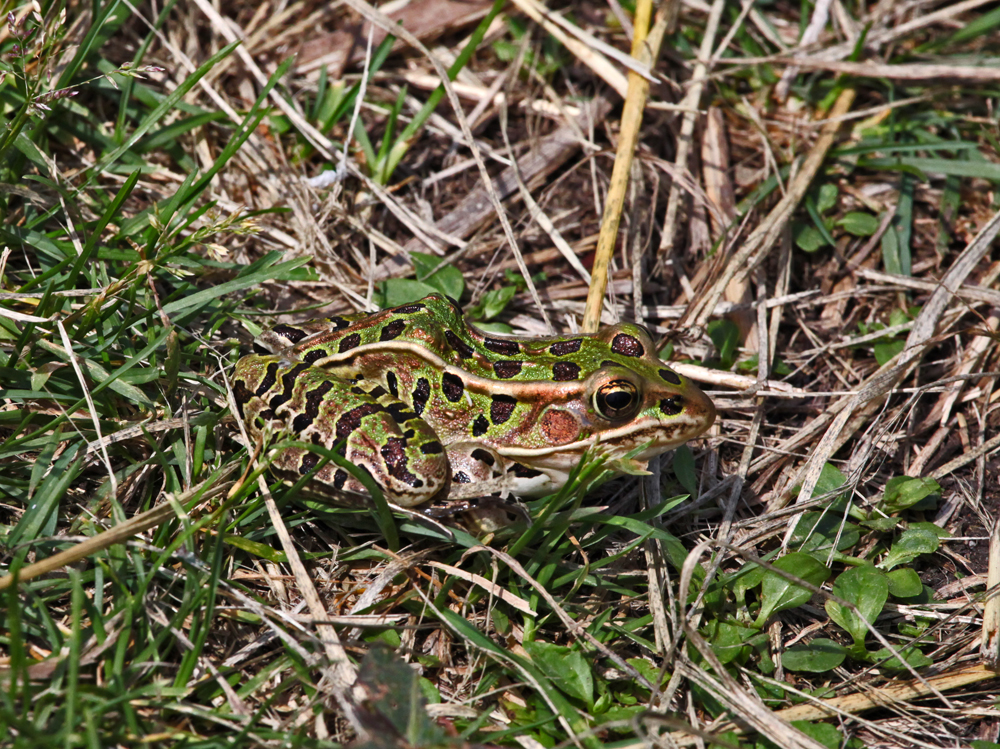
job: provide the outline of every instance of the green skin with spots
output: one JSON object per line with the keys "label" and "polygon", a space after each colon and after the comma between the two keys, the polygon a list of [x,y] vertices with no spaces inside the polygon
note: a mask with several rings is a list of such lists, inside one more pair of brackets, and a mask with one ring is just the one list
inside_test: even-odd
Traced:
{"label": "green skin with spots", "polygon": [[[433,499],[461,500],[507,490],[521,496],[539,496],[559,489],[587,448],[597,445],[614,463],[630,450],[646,446],[636,460],[645,461],[704,432],[715,420],[715,408],[706,395],[656,357],[653,342],[644,327],[626,323],[605,327],[596,334],[512,339],[485,333],[466,322],[457,306],[441,295],[431,295],[418,302],[372,314],[322,320],[299,326],[280,325],[260,336],[254,347],[265,352],[240,358],[233,376],[234,399],[254,441],[270,433],[333,448],[341,444],[345,458],[369,472],[391,502],[407,508]],[[330,463],[316,474],[309,490],[354,505],[365,503],[363,486],[343,470]],[[271,470],[289,479],[308,472],[319,462],[310,451],[291,447],[276,454]]]}

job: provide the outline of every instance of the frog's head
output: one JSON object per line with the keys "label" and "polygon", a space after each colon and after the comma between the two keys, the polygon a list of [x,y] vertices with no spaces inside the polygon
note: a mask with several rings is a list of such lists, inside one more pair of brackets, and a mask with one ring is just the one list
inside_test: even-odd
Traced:
{"label": "frog's head", "polygon": [[560,453],[564,455],[580,454],[587,444],[598,443],[614,454],[620,455],[639,447],[644,449],[635,459],[645,460],[678,446],[704,432],[715,421],[716,411],[711,400],[692,382],[678,374],[656,356],[654,343],[647,330],[634,324],[624,323],[604,328],[595,335],[582,338],[578,352],[572,356],[580,371],[580,379],[563,390],[549,389],[550,398],[535,418],[536,457],[547,460]]}
{"label": "frog's head", "polygon": [[711,400],[693,383],[677,374],[664,363],[656,359],[656,366],[642,366],[630,367],[608,362],[590,375],[585,384],[585,404],[592,431],[598,435],[601,443],[614,445],[620,449],[630,449],[643,445],[648,446],[636,459],[644,460],[676,447],[697,436],[710,427],[716,418],[716,409]]}

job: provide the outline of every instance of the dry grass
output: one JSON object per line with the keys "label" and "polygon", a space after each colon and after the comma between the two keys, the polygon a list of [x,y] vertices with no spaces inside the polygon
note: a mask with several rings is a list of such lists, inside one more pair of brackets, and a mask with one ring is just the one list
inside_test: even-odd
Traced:
{"label": "dry grass", "polygon": [[[865,9],[822,0],[802,19],[799,5],[665,4],[653,19],[652,72],[626,59],[632,18],[615,0],[547,11],[535,0],[517,0],[480,29],[483,38],[429,117],[419,113],[492,4],[413,0],[392,52],[378,59],[386,18],[362,2],[212,3],[195,0],[157,20],[150,10],[45,9],[35,38],[29,5],[0,34],[9,69],[0,93],[12,138],[2,143],[5,253],[0,258],[1,439],[3,564],[33,580],[2,579],[0,745],[402,745],[504,744],[730,746],[994,747],[1000,731],[992,670],[998,655],[1000,473],[997,401],[1000,261],[991,246],[1000,227],[996,57],[1000,12],[985,3],[880,3]],[[225,371],[270,311],[289,321],[362,310],[422,289],[399,281],[414,272],[411,252],[430,253],[461,273],[467,308],[502,307],[494,321],[526,334],[580,329],[597,245],[611,247],[601,320],[638,319],[660,335],[681,372],[704,383],[722,413],[713,429],[645,479],[613,481],[579,502],[596,468],[551,505],[529,504],[536,526],[478,543],[401,518],[397,532],[363,514],[293,503],[257,474],[228,417]],[[630,167],[616,242],[600,239],[629,79],[649,85]],[[18,102],[31,101],[33,127],[18,131]],[[145,80],[121,74],[142,48]],[[359,97],[331,116],[338,97],[360,81]],[[243,42],[213,65],[191,75],[235,40]],[[375,644],[383,643],[416,668],[402,667]],[[71,71],[96,28],[91,54]],[[226,152],[244,122],[245,143]],[[823,646],[841,656],[818,665]]]}

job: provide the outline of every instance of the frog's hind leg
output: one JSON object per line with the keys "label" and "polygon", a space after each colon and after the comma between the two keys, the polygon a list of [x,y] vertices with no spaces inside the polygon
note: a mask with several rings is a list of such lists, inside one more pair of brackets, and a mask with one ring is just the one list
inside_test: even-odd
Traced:
{"label": "frog's hind leg", "polygon": [[[258,356],[241,359],[234,377],[234,393],[252,437],[259,438],[266,430],[337,451],[352,464],[369,473],[389,501],[407,508],[429,500],[447,486],[450,471],[446,454],[434,430],[403,403],[374,383],[352,384],[332,376],[324,369],[273,356]],[[330,461],[315,473],[309,492],[339,498],[341,494],[367,494],[363,484],[344,469]],[[320,455],[302,448],[292,447],[281,449],[271,462],[272,471],[289,479],[309,473],[320,463]]]}

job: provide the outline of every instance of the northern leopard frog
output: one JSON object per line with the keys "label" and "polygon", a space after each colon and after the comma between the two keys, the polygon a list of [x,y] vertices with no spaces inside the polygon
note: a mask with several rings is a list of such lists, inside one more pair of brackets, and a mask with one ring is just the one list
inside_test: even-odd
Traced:
{"label": "northern leopard frog", "polygon": [[[596,334],[530,338],[501,337],[483,332],[466,322],[458,306],[439,294],[370,315],[331,318],[299,326],[279,325],[257,338],[254,354],[240,358],[233,376],[234,398],[251,437],[285,436],[339,450],[350,462],[369,472],[389,501],[408,508],[434,498],[462,499],[506,489],[520,496],[539,496],[560,488],[587,448],[595,446],[609,455],[611,468],[629,451],[645,445],[635,460],[644,461],[696,437],[713,423],[716,411],[710,399],[656,357],[653,341],[643,327],[626,323],[605,327]],[[363,503],[363,485],[343,469],[330,462],[316,473],[309,490],[351,504]],[[320,460],[314,452],[289,447],[275,455],[270,470],[289,480],[311,471]]]}

